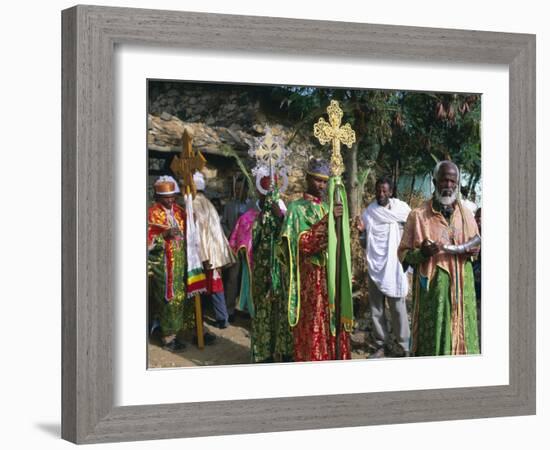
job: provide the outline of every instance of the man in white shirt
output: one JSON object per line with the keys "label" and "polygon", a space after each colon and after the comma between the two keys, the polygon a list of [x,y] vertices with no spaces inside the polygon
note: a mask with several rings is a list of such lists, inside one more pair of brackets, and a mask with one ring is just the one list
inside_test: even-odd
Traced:
{"label": "man in white shirt", "polygon": [[405,202],[392,197],[393,193],[393,185],[391,179],[387,177],[380,177],[375,184],[376,198],[363,212],[361,217],[363,226],[366,233],[366,257],[369,277],[368,296],[374,328],[377,350],[369,357],[376,358],[385,357],[385,347],[389,340],[385,312],[385,297],[387,300],[391,315],[393,333],[402,350],[397,356],[409,356],[409,345],[410,331],[405,300],[408,290],[408,279],[398,258],[397,251],[401,238],[403,226],[411,209]]}

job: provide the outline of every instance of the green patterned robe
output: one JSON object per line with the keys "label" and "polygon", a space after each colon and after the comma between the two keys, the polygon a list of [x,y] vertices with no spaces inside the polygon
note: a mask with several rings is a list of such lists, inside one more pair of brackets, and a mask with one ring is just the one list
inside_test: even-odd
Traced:
{"label": "green patterned robe", "polygon": [[[305,194],[304,198],[297,199],[289,204],[287,214],[281,232],[283,238],[283,246],[289,246],[281,249],[282,257],[285,263],[287,275],[288,294],[288,319],[291,326],[296,326],[299,320],[300,312],[300,279],[299,242],[302,235],[308,231],[324,217],[325,217],[328,211],[328,205],[324,202],[316,202],[311,200],[312,197]],[[327,255],[323,248],[319,253],[309,256],[308,261],[312,264],[319,267],[326,267],[326,262]]]}
{"label": "green patterned robe", "polygon": [[[427,356],[450,355],[452,342],[450,297],[451,281],[449,274],[444,270],[438,267],[434,277],[429,284],[426,277],[421,276],[418,270],[415,270],[413,281],[413,313],[417,314],[414,322],[417,326],[413,335],[415,352],[415,356]],[[465,330],[465,342],[469,354],[479,354],[480,350],[477,329],[477,314],[472,263],[469,261],[464,264],[464,284],[463,293]],[[425,258],[419,253],[410,252],[404,260],[410,264]]]}
{"label": "green patterned robe", "polygon": [[287,361],[293,356],[293,340],[291,331],[288,321],[288,310],[285,293],[281,282],[282,270],[280,263],[275,257],[275,245],[278,240],[283,219],[275,216],[272,211],[273,198],[267,196],[262,213],[256,220],[253,227],[253,242],[254,262],[252,280],[252,295],[254,307],[251,335],[251,358],[253,362]]}
{"label": "green patterned robe", "polygon": [[[166,272],[164,266],[164,249],[162,243],[156,242],[155,247],[149,252],[148,263],[148,267],[150,275],[149,282],[149,314],[150,320],[157,320],[160,324],[162,335],[167,336],[174,335],[184,329],[192,329],[194,326],[194,310],[192,306],[192,300],[186,300],[186,293],[183,283],[175,290],[175,298],[168,302],[164,299],[165,287],[165,280]],[[175,263],[174,271],[177,276],[185,276],[184,252],[175,258]]]}

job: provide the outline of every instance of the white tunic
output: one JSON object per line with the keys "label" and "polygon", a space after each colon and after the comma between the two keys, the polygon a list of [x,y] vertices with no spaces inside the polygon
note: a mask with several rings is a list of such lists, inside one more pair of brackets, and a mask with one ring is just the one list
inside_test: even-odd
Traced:
{"label": "white tunic", "polygon": [[474,216],[478,208],[477,204],[467,199],[462,199],[462,203],[467,209],[471,211]]}
{"label": "white tunic", "polygon": [[411,209],[405,202],[392,198],[386,207],[380,206],[375,200],[363,211],[362,218],[367,233],[366,257],[369,275],[381,292],[388,297],[400,298],[406,296],[408,291],[408,280],[397,255],[397,251],[401,238],[403,226]]}

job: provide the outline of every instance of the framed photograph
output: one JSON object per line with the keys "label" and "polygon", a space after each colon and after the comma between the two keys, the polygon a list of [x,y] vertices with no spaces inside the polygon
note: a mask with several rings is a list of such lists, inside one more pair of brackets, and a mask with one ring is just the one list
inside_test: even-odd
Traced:
{"label": "framed photograph", "polygon": [[[535,37],[531,35],[85,6],[63,10],[63,361],[62,436],[75,443],[108,442],[535,414]],[[332,308],[327,316],[326,335],[297,333],[300,305],[286,289],[288,310],[270,312],[273,318],[288,316],[290,348],[272,340],[264,345],[265,329],[254,309],[261,301],[246,303],[242,260],[236,275],[241,293],[221,300],[214,295],[216,276],[229,284],[227,271],[240,255],[238,242],[229,260],[212,266],[215,256],[197,258],[193,272],[189,266],[186,286],[198,294],[188,302],[205,321],[195,319],[186,336],[165,315],[175,298],[187,295],[166,275],[180,269],[166,265],[166,248],[190,237],[183,226],[158,220],[153,212],[201,208],[197,198],[219,213],[219,236],[206,241],[232,243],[233,222],[224,232],[223,208],[237,198],[263,213],[262,206],[280,194],[271,210],[283,220],[287,206],[311,188],[307,177],[329,178],[321,159],[330,159],[332,141],[317,129],[341,106],[341,122],[359,143],[351,156],[341,149],[349,168],[365,184],[344,177],[348,193],[345,215],[359,218],[367,200],[382,206],[385,194],[418,206],[431,197],[431,162],[452,159],[461,167],[463,194],[483,207],[483,301],[476,321],[474,284],[471,289],[472,313],[460,339],[425,349],[413,321],[412,346],[377,347],[376,331],[368,333],[356,275],[348,281],[355,300],[335,313],[343,325],[350,310],[350,328],[337,327],[336,341],[349,344],[331,345]],[[281,269],[282,290],[292,266],[280,257]],[[410,358],[371,358],[382,349],[390,356],[412,353]],[[414,293],[407,293],[408,314],[416,315]],[[192,164],[200,165],[201,178],[187,179]],[[265,144],[279,151],[276,161],[266,157]],[[338,133],[341,143],[352,147],[351,134]],[[386,125],[394,139],[383,140]],[[327,347],[311,346],[327,337]],[[272,294],[273,279],[269,280],[266,299]],[[362,221],[349,235],[358,237]],[[377,126],[376,146],[369,139]],[[469,223],[477,231],[473,213]],[[246,184],[251,195],[242,195]]]}

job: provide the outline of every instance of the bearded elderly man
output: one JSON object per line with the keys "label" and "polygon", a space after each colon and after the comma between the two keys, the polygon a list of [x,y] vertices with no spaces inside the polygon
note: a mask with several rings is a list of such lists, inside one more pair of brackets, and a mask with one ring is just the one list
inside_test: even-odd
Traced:
{"label": "bearded elderly man", "polygon": [[475,246],[479,239],[478,228],[473,216],[456,197],[459,184],[459,168],[450,161],[442,161],[436,165],[433,174],[434,192],[433,197],[411,212],[407,220],[398,252],[400,260],[414,267],[413,288],[412,340],[412,352],[416,356],[478,354],[480,350],[478,337],[476,304],[472,263],[472,257],[476,252]]}

